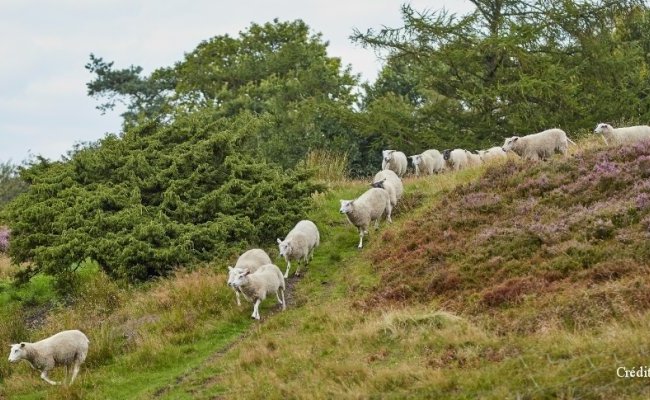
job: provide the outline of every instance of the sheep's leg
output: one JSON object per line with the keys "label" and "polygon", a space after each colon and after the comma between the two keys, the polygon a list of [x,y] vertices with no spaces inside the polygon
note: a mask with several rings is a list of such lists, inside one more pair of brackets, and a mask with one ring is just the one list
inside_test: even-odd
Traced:
{"label": "sheep's leg", "polygon": [[284,276],[284,278],[288,278],[290,269],[290,262],[291,261],[287,260],[287,266]]}
{"label": "sheep's leg", "polygon": [[283,304],[283,300],[281,300],[280,296],[280,292],[281,288],[277,291],[276,292],[276,297],[277,299],[279,304]]}
{"label": "sheep's leg", "polygon": [[294,274],[295,276],[299,276],[300,274],[300,268],[301,264],[304,264],[305,260],[304,256],[303,258],[298,259],[297,263],[297,267],[295,272]]}
{"label": "sheep's leg", "polygon": [[359,232],[360,240],[358,247],[360,249],[362,248],[363,244],[364,230],[363,228],[359,228]]}
{"label": "sheep's leg", "polygon": [[379,229],[380,220],[381,216],[379,216],[375,221],[374,229],[377,230]]}
{"label": "sheep's leg", "polygon": [[48,375],[48,370],[43,370],[40,375],[41,378],[47,382],[52,385],[58,385],[58,383],[49,379],[47,375]]}
{"label": "sheep's leg", "polygon": [[278,289],[282,291],[282,302],[281,300],[282,305],[282,309],[283,311],[286,310],[285,293],[284,295],[285,289],[283,288]]}
{"label": "sheep's leg", "polygon": [[241,306],[240,295],[240,294],[239,290],[235,288],[234,290],[236,295],[236,298],[237,306]]}
{"label": "sheep's leg", "polygon": [[80,369],[80,364],[77,360],[75,363],[73,367],[72,374],[69,385],[72,385]]}
{"label": "sheep's leg", "polygon": [[261,302],[262,301],[258,298],[255,302],[253,311],[252,318],[259,320],[260,319],[259,312],[259,306]]}
{"label": "sheep's leg", "polygon": [[386,219],[388,223],[392,223],[392,217],[391,219],[392,210],[392,206],[389,201],[388,205],[387,203],[386,212]]}

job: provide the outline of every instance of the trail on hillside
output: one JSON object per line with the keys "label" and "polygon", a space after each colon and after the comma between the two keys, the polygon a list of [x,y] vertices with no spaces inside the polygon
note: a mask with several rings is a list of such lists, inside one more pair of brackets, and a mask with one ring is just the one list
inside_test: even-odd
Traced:
{"label": "trail on hillside", "polygon": [[[252,324],[227,344],[214,352],[197,365],[189,369],[174,379],[173,382],[156,390],[153,394],[152,399],[161,399],[173,389],[184,384],[198,371],[202,370],[205,366],[210,365],[215,363],[236,346],[255,333],[256,330],[270,318],[277,313],[282,311],[281,304],[276,304],[273,308],[268,310],[264,318]],[[301,279],[305,272],[298,276],[292,276],[286,280],[285,301],[287,307],[295,305],[293,291],[296,284]],[[244,301],[241,308],[242,312],[250,313],[252,305],[252,303]],[[221,378],[218,376],[214,376],[201,384],[210,384],[218,382]]]}

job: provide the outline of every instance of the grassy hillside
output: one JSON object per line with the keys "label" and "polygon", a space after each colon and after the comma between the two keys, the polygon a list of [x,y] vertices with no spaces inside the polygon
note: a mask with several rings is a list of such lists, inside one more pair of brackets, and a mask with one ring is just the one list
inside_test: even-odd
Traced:
{"label": "grassy hillside", "polygon": [[251,304],[237,308],[231,291],[225,285],[225,264],[197,267],[141,289],[119,288],[89,265],[83,290],[75,304],[55,304],[36,325],[5,312],[0,320],[0,332],[6,337],[28,335],[32,340],[64,328],[77,327],[89,333],[92,351],[77,383],[71,388],[47,387],[27,365],[1,365],[2,396],[21,399],[62,398],[107,399],[312,398],[648,398],[647,378],[618,379],[617,367],[635,368],[647,364],[650,293],[648,270],[650,211],[650,145],[605,149],[588,143],[572,157],[533,164],[517,161],[428,178],[406,180],[406,195],[391,225],[371,234],[362,252],[357,250],[358,233],[338,212],[339,199],[352,199],[366,189],[367,182],[339,183],[328,192],[314,197],[311,217],[321,228],[322,244],[303,277],[292,278],[288,311],[280,313],[270,299],[261,309],[262,323],[250,321]]}

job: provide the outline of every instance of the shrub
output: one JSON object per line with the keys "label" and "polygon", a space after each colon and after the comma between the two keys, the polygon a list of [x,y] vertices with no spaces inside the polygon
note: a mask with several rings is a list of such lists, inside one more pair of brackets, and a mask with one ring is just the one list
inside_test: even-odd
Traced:
{"label": "shrub", "polygon": [[0,227],[0,252],[4,252],[3,253],[7,251],[9,247],[9,243],[10,231],[7,227]]}
{"label": "shrub", "polygon": [[72,284],[70,280],[79,262],[88,258],[96,260],[109,275],[133,281],[140,281],[167,274],[177,267],[228,256],[252,245],[269,244],[305,215],[311,195],[319,187],[311,183],[309,173],[303,170],[283,170],[279,167],[251,157],[240,150],[242,138],[255,135],[268,121],[244,113],[236,118],[215,118],[210,109],[187,115],[180,115],[171,123],[148,122],[125,132],[122,137],[108,136],[96,143],[76,150],[67,161],[52,163],[42,159],[22,171],[22,177],[30,183],[29,190],[9,205],[6,213],[13,229],[10,254],[15,262],[30,261],[35,271],[59,277],[63,288]]}

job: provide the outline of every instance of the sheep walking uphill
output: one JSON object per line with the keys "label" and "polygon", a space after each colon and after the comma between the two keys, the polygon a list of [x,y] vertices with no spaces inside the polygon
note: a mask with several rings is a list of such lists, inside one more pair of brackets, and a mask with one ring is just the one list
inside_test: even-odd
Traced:
{"label": "sheep walking uphill", "polygon": [[253,272],[246,270],[240,271],[235,277],[232,284],[239,289],[247,298],[254,302],[252,318],[260,320],[259,307],[262,301],[270,294],[275,293],[278,301],[282,306],[283,312],[286,308],[284,292],[286,287],[284,277],[280,269],[275,264],[268,264],[260,267],[257,271]]}
{"label": "sheep walking uphill", "polygon": [[422,153],[423,155],[427,155],[433,159],[433,171],[434,173],[438,173],[442,172],[445,168],[445,161],[443,156],[438,150],[434,149],[430,149],[428,150],[427,150]]}
{"label": "sheep walking uphill", "polygon": [[491,160],[499,159],[503,159],[507,158],[507,154],[501,146],[495,146],[497,147],[492,147],[486,150],[479,150],[478,153],[483,162],[487,162]]}
{"label": "sheep walking uphill", "polygon": [[374,178],[371,184],[372,187],[383,189],[388,192],[392,208],[394,208],[403,195],[403,184],[401,180],[393,171],[389,170],[384,170],[377,173]]}
{"label": "sheep walking uphill", "polygon": [[9,357],[9,362],[16,362],[24,359],[28,361],[33,368],[41,371],[40,377],[47,382],[53,385],[59,384],[49,379],[47,374],[56,366],[65,366],[67,372],[69,365],[73,367],[70,382],[70,386],[76,377],[82,364],[86,358],[88,351],[89,341],[85,334],[78,330],[66,330],[42,340],[34,343],[24,342],[17,344],[12,344]]}
{"label": "sheep walking uphill", "polygon": [[469,166],[469,161],[467,155],[468,151],[461,149],[456,149],[452,150],[448,149],[443,151],[443,158],[445,161],[448,168],[452,168],[455,172],[456,171],[463,169]]}
{"label": "sheep walking uphill", "polygon": [[650,139],[650,126],[645,125],[617,128],[613,128],[612,125],[605,123],[599,123],[593,131],[601,134],[607,144],[611,143],[614,144],[627,144],[637,142],[637,141]]}
{"label": "sheep walking uphill", "polygon": [[229,274],[227,283],[235,292],[236,296],[237,306],[241,306],[240,297],[240,291],[233,284],[235,278],[237,274],[247,269],[251,272],[255,272],[260,266],[268,264],[272,264],[272,261],[267,253],[261,249],[252,249],[243,253],[238,259],[234,267],[228,266]]}
{"label": "sheep walking uphill", "polygon": [[550,129],[541,132],[521,137],[515,136],[506,139],[503,146],[503,150],[507,152],[511,150],[524,159],[531,160],[545,160],[551,156],[557,151],[566,156],[568,151],[568,143],[576,144],[569,139],[564,131],[560,129]]}
{"label": "sheep walking uphill", "polygon": [[412,161],[415,171],[415,175],[419,177],[421,171],[428,175],[432,175],[434,171],[434,163],[435,161],[429,154],[424,153],[415,155],[409,157]]}
{"label": "sheep walking uphill", "polygon": [[394,150],[383,150],[382,155],[383,158],[382,163],[382,170],[386,170],[388,169],[393,171],[400,177],[406,173],[407,169],[408,163],[406,155],[402,152]]}
{"label": "sheep walking uphill", "polygon": [[470,151],[466,150],[465,151],[467,156],[468,166],[472,167],[475,166],[481,165],[483,161],[479,153],[474,153]]}
{"label": "sheep walking uphill", "polygon": [[284,258],[287,263],[286,271],[283,277],[288,278],[291,265],[291,260],[297,260],[298,264],[295,275],[299,275],[300,265],[302,261],[306,266],[313,257],[314,250],[320,243],[320,235],[317,227],[312,221],[306,220],[302,220],[296,224],[294,228],[288,233],[284,240],[277,239],[280,255]]}
{"label": "sheep walking uphill", "polygon": [[378,229],[380,217],[385,214],[388,222],[392,222],[391,217],[392,208],[389,196],[386,190],[372,187],[355,200],[340,200],[341,205],[340,212],[345,214],[350,222],[358,228],[360,239],[358,247],[360,250],[363,245],[363,239],[365,233],[366,235],[371,222],[375,220],[375,229]]}

